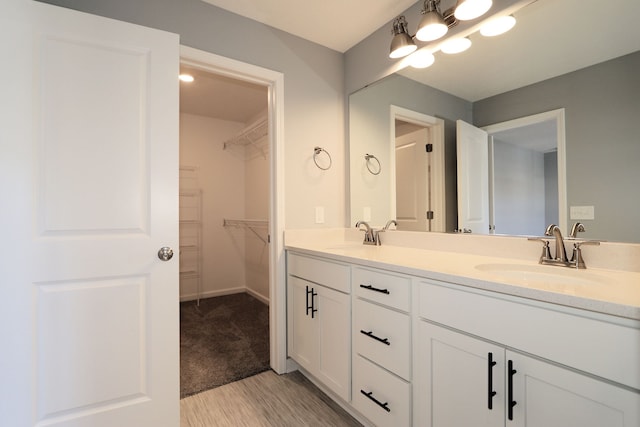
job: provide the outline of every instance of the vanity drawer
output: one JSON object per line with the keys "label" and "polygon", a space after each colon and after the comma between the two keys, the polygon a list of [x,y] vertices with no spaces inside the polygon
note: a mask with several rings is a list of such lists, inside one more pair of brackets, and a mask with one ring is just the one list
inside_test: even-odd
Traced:
{"label": "vanity drawer", "polygon": [[417,283],[418,299],[418,315],[423,318],[549,360],[640,390],[640,322],[592,312],[460,286],[425,280]]}
{"label": "vanity drawer", "polygon": [[313,257],[289,252],[287,258],[287,270],[288,274],[305,280],[326,286],[345,293],[350,293],[350,268],[348,265]]}
{"label": "vanity drawer", "polygon": [[410,303],[410,279],[404,276],[396,275],[366,268],[354,267],[352,275],[352,280],[354,292],[356,296],[407,312],[409,311]]}
{"label": "vanity drawer", "polygon": [[410,411],[411,385],[399,378],[360,356],[354,356],[353,373],[353,391],[352,402],[354,407],[377,426],[401,427],[410,425]]}
{"label": "vanity drawer", "polygon": [[378,305],[361,299],[356,299],[354,305],[353,321],[354,327],[353,333],[354,351],[362,355],[405,379],[410,381],[410,319],[408,315]]}

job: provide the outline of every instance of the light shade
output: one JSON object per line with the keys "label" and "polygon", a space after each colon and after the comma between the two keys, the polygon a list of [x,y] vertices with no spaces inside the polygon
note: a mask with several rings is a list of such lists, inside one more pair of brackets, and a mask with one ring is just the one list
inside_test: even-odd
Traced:
{"label": "light shade", "polygon": [[460,53],[469,49],[472,43],[470,39],[466,37],[459,37],[448,40],[442,44],[441,49],[442,52],[448,54],[453,54]]}
{"label": "light shade", "polygon": [[417,49],[417,47],[413,40],[409,35],[407,31],[407,23],[404,16],[400,16],[393,21],[393,33],[394,35],[391,44],[389,57],[393,59],[404,57]]}
{"label": "light shade", "polygon": [[400,58],[406,56],[415,51],[418,48],[409,35],[405,33],[401,33],[394,36],[391,43],[390,52],[389,57],[393,59]]}
{"label": "light shade", "polygon": [[430,66],[434,63],[435,59],[434,55],[430,52],[425,50],[421,50],[414,53],[408,58],[410,65],[415,68],[426,68]]}
{"label": "light shade", "polygon": [[458,0],[455,10],[454,15],[458,20],[469,20],[474,19],[484,14],[491,8],[492,4],[492,0]]}
{"label": "light shade", "polygon": [[482,25],[480,29],[480,33],[484,36],[490,37],[499,35],[504,33],[508,31],[514,27],[516,23],[516,19],[512,16],[508,15],[489,20],[489,21]]}
{"label": "light shade", "polygon": [[418,27],[416,34],[416,39],[423,41],[432,41],[440,38],[446,34],[448,30],[448,27],[440,14],[435,11],[430,11],[425,13]]}

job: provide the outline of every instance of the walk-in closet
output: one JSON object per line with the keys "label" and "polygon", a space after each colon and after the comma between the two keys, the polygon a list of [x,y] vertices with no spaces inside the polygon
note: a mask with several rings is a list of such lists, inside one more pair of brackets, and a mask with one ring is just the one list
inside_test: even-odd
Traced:
{"label": "walk-in closet", "polygon": [[180,310],[181,398],[253,375],[269,368],[269,214],[270,186],[267,87],[212,73],[183,64],[181,68],[180,97]]}

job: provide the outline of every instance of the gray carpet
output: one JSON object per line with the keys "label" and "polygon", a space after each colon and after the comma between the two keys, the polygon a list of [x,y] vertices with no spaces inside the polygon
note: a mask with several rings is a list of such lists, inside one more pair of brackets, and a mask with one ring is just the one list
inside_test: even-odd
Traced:
{"label": "gray carpet", "polygon": [[202,299],[198,308],[195,301],[181,302],[180,310],[180,393],[182,398],[254,375],[269,369],[269,307],[246,293],[232,295]]}

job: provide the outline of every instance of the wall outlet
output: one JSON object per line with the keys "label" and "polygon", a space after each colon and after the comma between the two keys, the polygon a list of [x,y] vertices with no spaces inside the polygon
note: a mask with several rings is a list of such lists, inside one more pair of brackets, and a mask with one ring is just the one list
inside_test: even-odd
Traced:
{"label": "wall outlet", "polygon": [[570,206],[570,220],[595,220],[594,213],[594,206]]}
{"label": "wall outlet", "polygon": [[315,207],[315,223],[318,224],[323,224],[325,221],[325,214],[324,207],[320,206],[319,207]]}
{"label": "wall outlet", "polygon": [[364,207],[363,210],[363,221],[370,221],[371,219],[371,208],[369,207]]}

